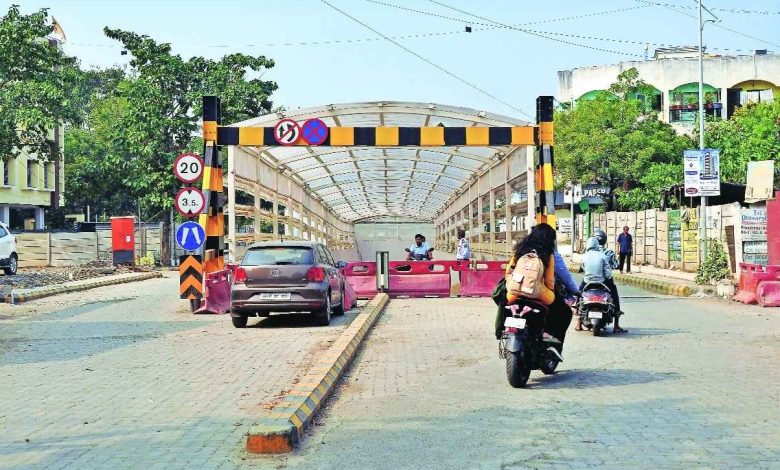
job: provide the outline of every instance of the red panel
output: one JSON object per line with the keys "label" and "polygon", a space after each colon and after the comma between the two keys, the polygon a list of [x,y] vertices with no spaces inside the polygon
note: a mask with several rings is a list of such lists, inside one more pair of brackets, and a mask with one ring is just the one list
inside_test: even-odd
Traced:
{"label": "red panel", "polygon": [[458,263],[454,261],[394,261],[389,263],[390,267],[389,280],[389,292],[391,296],[428,297],[450,297],[450,269]]}
{"label": "red panel", "polygon": [[768,265],[780,265],[780,191],[778,191],[775,196],[775,200],[767,201],[767,227],[768,249]]}
{"label": "red panel", "polygon": [[135,251],[135,246],[134,234],[135,230],[134,217],[111,217],[112,241],[112,251]]}
{"label": "red panel", "polygon": [[378,293],[376,285],[376,262],[348,262],[346,267],[342,270],[349,286],[351,286],[355,296],[362,299],[367,298],[371,298]]}
{"label": "red panel", "polygon": [[230,302],[231,290],[228,271],[224,270],[206,274],[206,282],[204,283],[205,291],[202,307],[194,313],[205,313],[222,314],[227,313],[230,309]]}
{"label": "red panel", "polygon": [[780,281],[763,281],[758,284],[756,292],[757,303],[763,307],[780,307]]}

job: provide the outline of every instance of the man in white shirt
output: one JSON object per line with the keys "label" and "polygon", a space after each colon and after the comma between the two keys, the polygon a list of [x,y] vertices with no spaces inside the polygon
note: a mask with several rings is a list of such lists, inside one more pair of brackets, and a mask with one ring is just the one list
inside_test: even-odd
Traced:
{"label": "man in white shirt", "polygon": [[464,230],[459,229],[457,233],[458,243],[456,255],[456,260],[461,261],[469,261],[471,257],[470,244]]}

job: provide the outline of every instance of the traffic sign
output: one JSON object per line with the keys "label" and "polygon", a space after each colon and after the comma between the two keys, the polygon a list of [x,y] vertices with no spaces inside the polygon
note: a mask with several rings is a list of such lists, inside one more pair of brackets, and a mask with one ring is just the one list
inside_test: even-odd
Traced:
{"label": "traffic sign", "polygon": [[203,210],[205,206],[205,197],[201,190],[194,187],[187,187],[180,190],[177,194],[175,201],[176,210],[185,217],[194,217],[200,214]]}
{"label": "traffic sign", "polygon": [[204,243],[206,238],[205,231],[202,226],[195,222],[189,221],[182,224],[176,231],[176,238],[177,244],[187,251],[194,251],[200,248]]}
{"label": "traffic sign", "polygon": [[280,145],[287,146],[294,145],[299,139],[301,135],[301,129],[297,122],[291,119],[283,119],[278,122],[274,128],[274,134],[275,138]]}
{"label": "traffic sign", "polygon": [[199,179],[202,175],[204,167],[204,161],[199,155],[192,153],[187,153],[177,156],[174,165],[174,172],[177,179],[185,183],[191,183]]}
{"label": "traffic sign", "polygon": [[322,120],[317,118],[313,118],[304,122],[302,129],[302,137],[308,144],[316,146],[316,145],[320,145],[326,141],[328,134],[328,128]]}
{"label": "traffic sign", "polygon": [[179,271],[180,277],[180,297],[183,299],[193,299],[202,297],[203,289],[203,266],[200,255],[185,255],[180,257]]}

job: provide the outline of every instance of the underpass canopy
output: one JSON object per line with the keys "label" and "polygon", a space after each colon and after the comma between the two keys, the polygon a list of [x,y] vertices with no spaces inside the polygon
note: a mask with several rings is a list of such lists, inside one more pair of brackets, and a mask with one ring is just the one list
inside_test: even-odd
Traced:
{"label": "underpass canopy", "polygon": [[[280,172],[286,172],[310,194],[322,202],[340,219],[348,223],[375,216],[404,216],[433,220],[451,198],[465,187],[471,180],[517,148],[512,145],[458,145],[382,146],[380,136],[375,136],[375,146],[297,146],[249,147],[249,151],[271,163]],[[319,118],[330,128],[348,127],[361,128],[422,128],[431,127],[452,128],[532,126],[527,122],[478,110],[428,103],[402,102],[372,102],[337,104],[275,113],[251,119],[234,125],[238,127],[271,127],[282,119],[292,119],[301,123],[310,118]]]}

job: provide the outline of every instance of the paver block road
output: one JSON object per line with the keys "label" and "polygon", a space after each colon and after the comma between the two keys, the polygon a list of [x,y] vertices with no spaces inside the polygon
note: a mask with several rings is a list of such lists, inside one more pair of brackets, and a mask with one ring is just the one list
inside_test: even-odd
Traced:
{"label": "paver block road", "polygon": [[[624,324],[631,334],[596,338],[570,329],[559,374],[547,377],[534,370],[527,390],[510,388],[491,331],[495,306],[487,299],[454,299],[392,300],[340,390],[301,449],[292,455],[278,460],[258,459],[248,463],[254,467],[346,469],[559,468],[780,468],[780,334],[780,316],[776,310],[754,308],[719,301],[670,298],[626,298]],[[626,286],[620,288],[626,297],[650,295]]]}
{"label": "paver block road", "polygon": [[192,316],[185,301],[178,300],[178,274],[170,273],[164,278],[50,298],[21,306],[0,305],[0,468],[234,468],[243,456],[244,434],[262,412],[302,374],[315,355],[327,348],[355,315],[335,317],[331,327],[313,327],[306,315],[279,316],[260,321],[251,319],[249,329],[235,330],[228,316]]}

